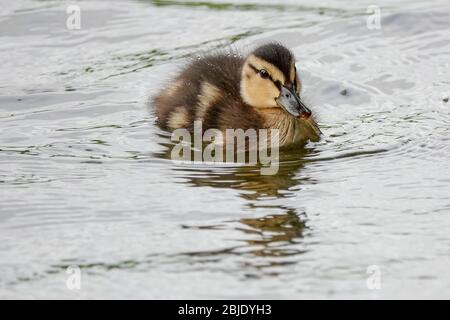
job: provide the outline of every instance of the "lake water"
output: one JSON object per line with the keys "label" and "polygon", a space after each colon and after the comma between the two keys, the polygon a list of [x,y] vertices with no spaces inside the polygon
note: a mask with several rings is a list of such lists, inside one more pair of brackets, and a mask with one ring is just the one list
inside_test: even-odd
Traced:
{"label": "lake water", "polygon": [[[227,1],[205,2],[163,1],[3,1],[0,10],[0,298],[224,298],[314,298],[450,298],[450,73],[450,6],[448,1],[375,1],[381,8],[381,29],[367,28],[367,7],[374,1]],[[165,156],[167,135],[157,127],[147,99],[161,88],[188,58],[201,52],[232,46],[245,51],[258,43],[273,40],[281,41],[296,53],[306,101],[318,118],[324,139],[297,150],[283,153],[278,175],[262,176],[255,166],[185,164],[172,161]],[[81,8],[81,30],[67,29],[67,8],[72,3]],[[67,286],[69,265],[81,269],[81,290],[71,290]]]}

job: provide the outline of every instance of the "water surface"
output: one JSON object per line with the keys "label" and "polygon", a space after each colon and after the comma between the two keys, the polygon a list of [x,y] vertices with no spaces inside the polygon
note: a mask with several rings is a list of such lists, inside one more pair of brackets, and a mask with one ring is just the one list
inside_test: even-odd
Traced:
{"label": "water surface", "polygon": [[[446,1],[377,1],[382,10],[381,30],[368,30],[366,8],[372,1],[218,1],[214,2],[154,1],[81,1],[81,30],[66,29],[67,6],[73,2],[21,0],[1,3],[0,18],[0,298],[354,298],[450,298],[450,174],[449,169],[450,147],[450,7]],[[257,43],[273,40],[282,41],[296,53],[306,100],[317,115],[325,138],[300,150],[284,152],[277,176],[261,176],[256,166],[189,165],[170,161],[165,157],[167,137],[156,125],[147,100],[191,57],[201,52],[232,46],[245,51]],[[67,290],[67,266],[78,265],[82,272],[82,290]],[[366,284],[368,267],[374,265],[381,269],[381,290],[370,290]]]}

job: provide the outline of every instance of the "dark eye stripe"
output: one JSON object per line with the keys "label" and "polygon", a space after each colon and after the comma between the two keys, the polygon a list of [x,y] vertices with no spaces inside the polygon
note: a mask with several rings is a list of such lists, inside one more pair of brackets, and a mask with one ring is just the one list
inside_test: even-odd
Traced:
{"label": "dark eye stripe", "polygon": [[258,71],[260,70],[256,68],[253,64],[249,63],[249,65],[255,72],[256,73],[260,72]]}
{"label": "dark eye stripe", "polygon": [[279,90],[281,90],[281,86],[282,86],[281,82],[277,80],[278,81],[274,81],[274,83]]}

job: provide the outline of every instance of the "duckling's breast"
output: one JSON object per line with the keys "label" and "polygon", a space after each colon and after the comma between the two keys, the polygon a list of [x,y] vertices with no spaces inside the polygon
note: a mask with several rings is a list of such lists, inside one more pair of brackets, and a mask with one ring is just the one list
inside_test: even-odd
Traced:
{"label": "duckling's breast", "polygon": [[265,120],[264,125],[265,128],[273,129],[277,129],[278,134],[274,135],[279,139],[279,146],[283,147],[301,145],[305,144],[308,140],[315,141],[320,140],[320,131],[315,121],[312,116],[308,120],[302,119],[298,119],[293,117],[280,108],[272,108],[262,112]]}

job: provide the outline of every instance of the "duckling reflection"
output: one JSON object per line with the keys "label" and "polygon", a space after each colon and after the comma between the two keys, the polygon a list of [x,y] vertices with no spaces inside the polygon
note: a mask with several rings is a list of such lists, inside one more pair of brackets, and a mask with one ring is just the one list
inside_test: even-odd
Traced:
{"label": "duckling reflection", "polygon": [[199,187],[206,186],[221,188],[228,188],[240,190],[240,196],[245,199],[251,201],[255,201],[270,198],[283,198],[295,195],[289,189],[303,183],[296,178],[297,172],[304,164],[299,160],[288,163],[283,159],[280,159],[280,166],[276,175],[261,175],[259,165],[239,167],[235,167],[232,171],[228,170],[203,170],[207,174],[202,176],[194,175],[188,178],[191,184]]}
{"label": "duckling reflection", "polygon": [[[286,198],[296,195],[294,189],[306,183],[315,183],[311,178],[299,178],[298,173],[304,165],[306,156],[314,150],[304,148],[295,150],[280,150],[280,166],[276,175],[261,175],[258,165],[241,166],[230,168],[212,167],[208,165],[192,167],[184,166],[174,167],[184,178],[182,182],[194,187],[207,187],[240,190],[239,196],[247,201],[245,210],[256,212],[262,211],[269,212],[259,217],[240,218],[239,225],[233,228],[242,232],[249,236],[242,240],[243,245],[218,252],[209,252],[209,255],[222,254],[250,254],[261,257],[275,257],[296,255],[304,252],[303,248],[297,244],[307,228],[305,224],[306,214],[284,205],[268,204],[273,200]],[[170,143],[166,143],[167,149],[157,157],[170,158]],[[266,267],[280,262],[271,261]],[[209,230],[217,228],[217,226],[207,226]],[[200,253],[191,253],[190,255],[200,255]],[[200,229],[199,225],[191,228]],[[218,227],[223,230],[223,225]],[[204,251],[201,255],[205,255]]]}
{"label": "duckling reflection", "polygon": [[301,238],[306,227],[304,221],[300,219],[299,215],[291,208],[285,208],[286,212],[287,213],[275,215],[269,215],[259,218],[244,218],[240,220],[241,224],[246,224],[247,228],[240,228],[240,230],[248,234],[257,235],[257,239],[245,240],[248,246],[256,248],[250,252],[256,256],[261,256],[270,257],[295,255],[303,252],[303,250],[288,248],[286,244],[294,244],[296,238]]}
{"label": "duckling reflection", "polygon": [[[261,175],[261,163],[242,166],[229,167],[223,168],[218,165],[217,167],[206,164],[198,166],[183,166],[183,164],[173,169],[184,173],[182,177],[188,179],[187,183],[195,187],[211,187],[241,190],[240,196],[247,200],[258,200],[269,197],[282,198],[295,195],[290,189],[299,185],[307,183],[315,183],[310,177],[297,178],[297,174],[301,169],[306,161],[307,156],[315,151],[311,148],[304,147],[299,149],[280,149],[279,160],[279,167],[277,173],[273,175]],[[172,149],[175,145],[166,133],[160,133],[158,143],[164,148],[159,152],[152,154],[157,158],[171,160]],[[199,172],[205,173],[199,176]]]}

